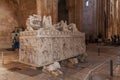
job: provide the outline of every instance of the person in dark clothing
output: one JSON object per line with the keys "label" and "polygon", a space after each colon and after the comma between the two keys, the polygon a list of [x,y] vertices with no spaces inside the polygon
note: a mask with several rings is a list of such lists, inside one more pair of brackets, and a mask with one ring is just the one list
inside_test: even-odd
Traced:
{"label": "person in dark clothing", "polygon": [[14,38],[14,48],[15,50],[19,50],[19,36],[16,34]]}
{"label": "person in dark clothing", "polygon": [[101,43],[102,41],[102,39],[103,37],[101,33],[99,33],[97,37],[97,43]]}

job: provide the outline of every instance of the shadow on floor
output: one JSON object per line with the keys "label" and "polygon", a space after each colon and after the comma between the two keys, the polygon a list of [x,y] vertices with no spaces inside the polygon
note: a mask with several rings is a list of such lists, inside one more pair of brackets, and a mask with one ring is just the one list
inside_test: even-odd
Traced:
{"label": "shadow on floor", "polygon": [[12,62],[7,64],[6,63],[3,67],[5,68],[9,70],[7,71],[15,72],[26,75],[31,76],[31,77],[36,76],[42,73],[43,72],[39,69],[33,69],[29,66],[24,64],[22,64],[18,62]]}

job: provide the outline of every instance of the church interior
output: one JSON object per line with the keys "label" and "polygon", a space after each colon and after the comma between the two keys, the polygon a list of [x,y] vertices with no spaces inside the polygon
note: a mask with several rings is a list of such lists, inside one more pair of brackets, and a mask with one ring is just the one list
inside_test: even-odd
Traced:
{"label": "church interior", "polygon": [[120,0],[0,0],[0,80],[120,80],[120,22]]}

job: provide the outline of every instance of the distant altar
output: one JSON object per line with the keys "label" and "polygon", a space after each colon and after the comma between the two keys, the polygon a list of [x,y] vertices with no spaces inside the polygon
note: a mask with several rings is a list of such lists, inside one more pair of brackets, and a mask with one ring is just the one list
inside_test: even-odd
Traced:
{"label": "distant altar", "polygon": [[26,22],[27,28],[25,31],[20,33],[20,44],[19,57],[19,61],[23,63],[31,65],[37,67],[39,67],[51,64],[55,62],[60,61],[73,57],[81,55],[86,53],[85,38],[85,34],[78,31],[75,24],[71,23],[72,24],[67,25],[67,22],[62,21],[57,24],[52,25],[52,20],[50,16],[45,16],[42,18],[41,16],[37,15],[33,15],[28,18]]}

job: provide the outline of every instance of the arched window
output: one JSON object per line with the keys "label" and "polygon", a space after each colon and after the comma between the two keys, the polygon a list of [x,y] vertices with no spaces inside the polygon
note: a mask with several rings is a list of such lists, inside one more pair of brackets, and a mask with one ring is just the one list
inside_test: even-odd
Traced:
{"label": "arched window", "polygon": [[86,5],[88,8],[89,4],[89,0],[86,0],[85,6]]}

